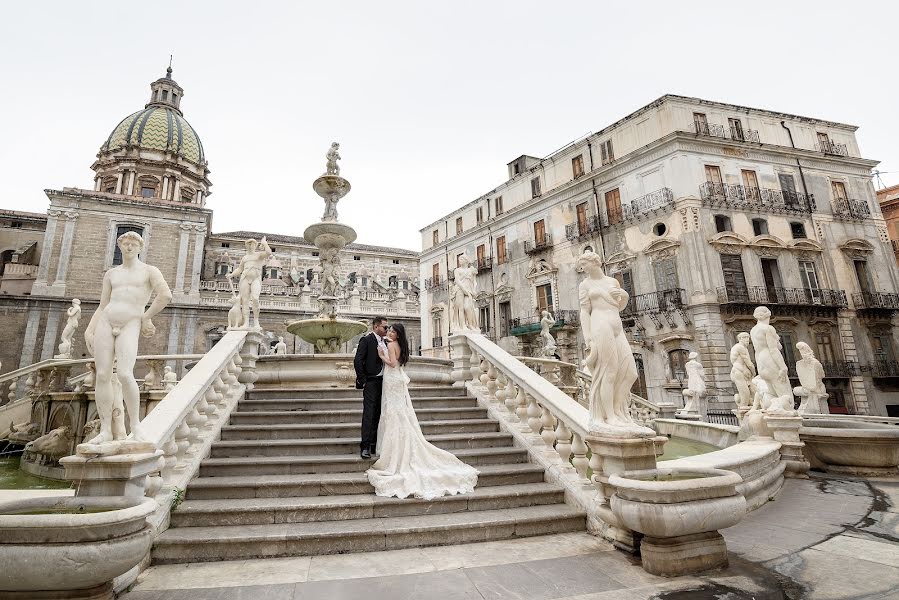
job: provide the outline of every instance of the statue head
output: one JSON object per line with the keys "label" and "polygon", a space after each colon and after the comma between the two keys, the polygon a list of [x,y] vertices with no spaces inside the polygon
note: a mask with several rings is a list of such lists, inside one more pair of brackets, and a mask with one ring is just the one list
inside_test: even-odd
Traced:
{"label": "statue head", "polygon": [[737,336],[738,342],[748,347],[750,343],[751,338],[749,332],[740,332]]}
{"label": "statue head", "polygon": [[697,352],[690,352],[688,356],[688,360],[694,361],[692,360],[697,360],[699,355],[698,354]]}
{"label": "statue head", "polygon": [[259,244],[256,240],[251,238],[245,241],[245,247],[248,253],[255,252]]}
{"label": "statue head", "polygon": [[278,339],[279,343],[283,343],[284,341],[284,340],[283,336],[278,336]]}
{"label": "statue head", "polygon": [[458,259],[460,266],[467,267],[471,264],[471,260],[468,256],[467,253],[463,253]]}
{"label": "statue head", "polygon": [[141,236],[137,233],[133,231],[128,231],[117,238],[117,244],[121,251],[123,257],[136,257],[143,248],[144,246],[144,242]]}
{"label": "statue head", "polygon": [[598,254],[597,254],[591,250],[587,250],[576,260],[576,270],[582,272],[589,272],[592,270],[598,270],[602,273],[602,261]]}
{"label": "statue head", "polygon": [[814,356],[813,350],[811,348],[806,342],[797,342],[796,347],[800,354],[804,358],[813,358]]}
{"label": "statue head", "polygon": [[80,299],[76,298],[73,298],[72,301],[72,305],[75,306],[80,306],[81,302]]}
{"label": "statue head", "polygon": [[164,373],[167,374],[171,373],[172,371],[172,367],[167,365],[167,366],[164,367]]}
{"label": "statue head", "polygon": [[331,149],[336,151],[337,150],[339,149],[339,143],[337,142],[333,142],[331,145]]}
{"label": "statue head", "polygon": [[765,306],[759,306],[753,311],[753,316],[757,321],[767,323],[771,316],[771,311]]}

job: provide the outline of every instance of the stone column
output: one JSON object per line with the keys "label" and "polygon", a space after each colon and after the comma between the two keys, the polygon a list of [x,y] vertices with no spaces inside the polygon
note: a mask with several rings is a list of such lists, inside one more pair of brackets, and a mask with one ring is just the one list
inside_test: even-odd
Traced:
{"label": "stone column", "polygon": [[[61,211],[52,209],[47,211],[47,223],[43,243],[41,250],[41,259],[34,285],[34,288],[42,288],[46,286],[53,254],[53,247],[55,240],[55,232],[59,216],[63,213]],[[44,290],[34,289],[32,293],[36,295],[44,293]]]}
{"label": "stone column", "polygon": [[134,187],[136,176],[136,171],[130,171],[129,174],[128,186],[127,190],[128,195],[134,195]]}
{"label": "stone column", "polygon": [[52,307],[48,310],[47,319],[41,351],[40,360],[50,359],[54,357],[57,344],[57,339],[56,339],[60,321],[60,313]]}
{"label": "stone column", "polygon": [[172,199],[177,202],[180,198],[180,187],[181,183],[180,178],[175,177],[174,188],[173,197]]}
{"label": "stone column", "polygon": [[168,199],[169,180],[169,176],[165,175],[162,179],[162,183],[161,198]]}
{"label": "stone column", "polygon": [[189,240],[189,234],[192,228],[191,224],[183,222],[180,226],[181,232],[180,237],[177,267],[176,275],[173,292],[174,296],[183,294],[184,282],[184,277],[186,269]]}
{"label": "stone column", "polygon": [[55,280],[53,284],[54,287],[59,287],[58,291],[59,295],[64,295],[65,289],[65,282],[67,274],[68,265],[70,260],[71,249],[76,221],[79,215],[75,212],[67,212],[65,215],[67,220],[64,229]]}
{"label": "stone column", "polygon": [[799,430],[802,425],[802,416],[795,415],[766,415],[764,419],[775,440],[781,443],[780,456],[785,465],[784,476],[790,478],[807,478],[810,464],[803,454],[804,443],[800,439]]}
{"label": "stone column", "polygon": [[[190,291],[190,296],[199,300],[199,289],[204,256],[205,236],[207,230],[205,225],[195,225],[193,266]],[[178,189],[176,181],[176,190]]]}
{"label": "stone column", "polygon": [[115,192],[120,195],[123,191],[123,178],[124,174],[121,170],[117,175]]}

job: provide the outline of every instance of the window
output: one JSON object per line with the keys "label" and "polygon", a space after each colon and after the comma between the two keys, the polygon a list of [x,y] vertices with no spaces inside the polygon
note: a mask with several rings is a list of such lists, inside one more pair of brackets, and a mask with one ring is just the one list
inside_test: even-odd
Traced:
{"label": "window", "polygon": [[432,266],[432,285],[437,285],[440,281],[440,267],[439,263],[434,263]]}
{"label": "window", "polygon": [[608,224],[611,225],[622,222],[623,218],[619,188],[616,188],[605,193],[605,201],[608,220]]}
{"label": "window", "polygon": [[819,332],[815,334],[815,340],[817,349],[816,356],[821,363],[835,363],[835,357],[831,335],[829,332]]}
{"label": "window", "polygon": [[222,242],[221,245],[222,248],[230,248],[230,243],[228,242]]}
{"label": "window", "polygon": [[533,226],[534,234],[534,238],[535,246],[541,246],[546,244],[545,222],[542,219],[535,222]]}
{"label": "window", "polygon": [[488,335],[490,331],[490,310],[489,306],[483,306],[479,308],[479,327],[485,335]]}
{"label": "window", "polygon": [[221,262],[216,264],[216,275],[221,276],[225,276],[233,270],[232,265],[226,262]]}
{"label": "window", "polygon": [[764,283],[767,293],[767,302],[779,302],[786,300],[780,297],[782,285],[782,281],[780,276],[778,263],[776,259],[766,258],[760,258]]}
{"label": "window", "polygon": [[717,232],[719,233],[728,231],[732,231],[730,218],[728,216],[719,214],[714,216],[715,222],[715,227]]}
{"label": "window", "polygon": [[782,355],[790,373],[790,377],[796,377],[795,368],[796,360],[795,355],[796,351],[794,334],[790,331],[778,331],[778,332],[782,346]]}
{"label": "window", "polygon": [[400,263],[399,259],[393,259],[392,262],[392,264],[397,265],[401,264]]}
{"label": "window", "polygon": [[23,226],[23,222],[19,221],[12,221],[10,225],[11,228],[17,229],[21,229]]}
{"label": "window", "polygon": [[[354,255],[353,258],[354,261],[361,261],[361,256],[358,256]],[[274,251],[274,248],[271,249]]]}
{"label": "window", "polygon": [[631,312],[629,309],[633,307],[634,299],[634,295],[633,278],[631,270],[627,269],[614,274],[613,276],[618,282],[621,288],[627,292],[629,296],[627,307],[625,308],[625,312]]}
{"label": "window", "polygon": [[676,380],[680,382],[686,382],[686,374],[685,365],[688,360],[689,352],[684,349],[677,349],[669,352],[668,356],[670,372],[671,376]]}
{"label": "window", "polygon": [[499,314],[499,320],[500,336],[505,337],[509,335],[511,327],[511,302],[500,302],[498,306]]}
{"label": "window", "polygon": [[461,216],[456,219],[456,235],[463,233],[463,220]]}
{"label": "window", "polygon": [[314,274],[313,273],[313,269],[310,268],[306,270],[305,279],[307,283],[313,281]]}
{"label": "window", "polygon": [[759,186],[756,172],[752,170],[741,170],[741,175],[743,184],[746,189],[747,195],[752,195],[752,191],[751,193],[750,190],[758,190]]}
{"label": "window", "polygon": [[[116,227],[116,232],[115,236],[116,240],[122,235],[128,232],[135,232],[143,238],[144,236],[144,231],[142,227],[126,225],[121,225]],[[122,259],[121,250],[115,242],[112,266],[114,266],[122,264]],[[143,249],[139,255],[139,258],[143,253]]]}
{"label": "window", "polygon": [[723,183],[720,169],[718,166],[710,165],[705,165],[705,173],[707,182],[719,185]]}
{"label": "window", "polygon": [[537,295],[537,304],[538,314],[544,310],[553,311],[553,300],[551,284],[538,285],[536,289]]}
{"label": "window", "polygon": [[653,231],[655,235],[661,237],[666,233],[667,229],[666,225],[663,223],[658,223],[653,226]]}
{"label": "window", "polygon": [[576,216],[579,235],[584,235],[588,232],[587,212],[588,202],[582,202],[576,206]]}
{"label": "window", "polygon": [[319,257],[319,253],[318,251],[314,251],[311,253],[312,257]]}
{"label": "window", "polygon": [[645,368],[642,354],[638,353],[633,353],[633,355],[637,369],[638,374],[638,378],[634,383],[630,392],[642,398],[647,398],[647,390],[645,378]]}
{"label": "window", "polygon": [[864,293],[870,293],[873,287],[866,261],[864,260],[854,260],[854,266],[860,290]]}
{"label": "window", "polygon": [[653,266],[655,278],[656,290],[658,291],[675,290],[679,288],[676,257],[672,257],[653,261]]}
{"label": "window", "polygon": [[6,265],[12,262],[12,258],[15,251],[13,250],[6,250],[0,254],[0,276],[4,275]]}
{"label": "window", "polygon": [[506,243],[505,236],[499,236],[496,240],[496,256],[498,265],[503,264],[507,262]]}
{"label": "window", "polygon": [[477,207],[476,210],[476,222],[479,226],[483,221],[483,211],[482,207]]}
{"label": "window", "polygon": [[881,362],[890,362],[894,361],[894,355],[891,334],[887,332],[872,332],[871,338],[874,356],[875,360]]}
{"label": "window", "polygon": [[578,155],[572,159],[573,178],[576,179],[584,175],[585,171],[584,170],[583,155]]}
{"label": "window", "polygon": [[495,213],[496,216],[503,214],[503,200],[502,196],[499,196],[494,199]]}
{"label": "window", "polygon": [[163,90],[162,93],[162,99],[163,101],[167,101],[168,99],[168,92],[167,90]]}
{"label": "window", "polygon": [[702,113],[694,112],[693,115],[693,120],[696,127],[696,132],[699,133],[708,132],[708,123],[706,114]]}
{"label": "window", "polygon": [[845,184],[839,181],[833,181],[831,182],[833,197],[836,200],[846,200],[848,196],[847,196]]}
{"label": "window", "polygon": [[796,191],[794,177],[790,174],[786,174],[780,173],[778,176],[785,204],[789,207],[796,207],[799,202],[798,195]]}
{"label": "window", "polygon": [[739,141],[745,141],[745,137],[743,132],[741,120],[734,118],[729,118],[728,121],[732,139]]}
{"label": "window", "polygon": [[105,193],[115,193],[115,187],[114,185],[112,186],[108,186],[105,191],[107,192]]}
{"label": "window", "polygon": [[768,234],[768,225],[766,220],[761,218],[753,218],[752,223],[754,235],[758,236],[761,235]]}
{"label": "window", "polygon": [[805,228],[803,223],[797,222],[791,222],[790,224],[791,234],[793,239],[803,239],[807,238]]}
{"label": "window", "polygon": [[817,138],[822,150],[826,150],[829,147],[830,143],[829,137],[827,133],[817,132]]}
{"label": "window", "polygon": [[388,287],[393,288],[397,288],[397,283],[398,279],[396,275],[390,275],[388,279]]}
{"label": "window", "polygon": [[442,345],[442,318],[438,315],[434,315],[433,319],[432,319],[433,337],[434,346]]}
{"label": "window", "polygon": [[155,196],[155,188],[149,187],[141,187],[141,196],[145,198],[151,198]]}
{"label": "window", "polygon": [[477,262],[479,268],[482,268],[486,266],[486,246],[483,244],[477,246],[476,250]]}
{"label": "window", "polygon": [[462,253],[457,254],[456,259],[456,266],[457,268],[461,266],[461,259],[464,255],[465,254],[464,252]]}
{"label": "window", "polygon": [[800,277],[804,289],[808,291],[809,297],[813,304],[821,304],[821,293],[815,265],[813,261],[799,261]]}
{"label": "window", "polygon": [[541,193],[541,188],[539,176],[531,180],[531,184],[532,198],[540,197]]}
{"label": "window", "polygon": [[432,243],[436,246],[439,242],[439,230],[434,229],[432,233]]}
{"label": "window", "polygon": [[614,161],[614,155],[613,148],[611,140],[607,140],[600,144],[601,156],[601,161],[602,165],[606,165]]}
{"label": "window", "polygon": [[737,301],[748,301],[748,293],[741,258],[739,255],[732,255],[722,254],[720,257],[725,287],[728,298]]}

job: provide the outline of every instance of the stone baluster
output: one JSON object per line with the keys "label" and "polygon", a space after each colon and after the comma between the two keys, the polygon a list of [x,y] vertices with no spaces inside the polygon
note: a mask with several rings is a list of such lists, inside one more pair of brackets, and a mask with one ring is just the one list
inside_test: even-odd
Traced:
{"label": "stone baluster", "polygon": [[572,453],[572,435],[562,419],[557,419],[557,426],[555,431],[556,445],[556,450],[566,467],[570,465],[569,461]]}
{"label": "stone baluster", "polygon": [[187,453],[192,456],[199,452],[198,444],[202,438],[201,428],[205,424],[206,418],[205,414],[200,414],[197,404],[188,415],[185,420],[189,427],[189,438],[190,446]]}
{"label": "stone baluster", "polygon": [[203,421],[201,428],[201,437],[206,438],[208,434],[211,434],[214,424],[214,416],[216,409],[215,403],[208,400],[208,391],[201,396],[197,403],[197,410]]}
{"label": "stone baluster", "polygon": [[36,382],[39,377],[39,371],[31,371],[28,375],[25,382],[25,386],[24,390],[23,397],[30,397],[35,389]]}
{"label": "stone baluster", "polygon": [[162,446],[164,463],[162,469],[162,475],[165,482],[170,481],[174,472],[175,467],[178,462],[178,453],[179,447],[176,441],[175,434]]}
{"label": "stone baluster", "polygon": [[555,419],[549,409],[542,405],[541,424],[540,435],[544,442],[551,448],[553,448],[556,438],[555,429]]}
{"label": "stone baluster", "polygon": [[516,401],[516,408],[515,412],[517,416],[518,422],[522,424],[521,429],[526,432],[527,428],[527,404],[528,406],[527,394],[521,386],[519,386]]}
{"label": "stone baluster", "polygon": [[17,398],[17,390],[18,384],[20,377],[14,377],[10,382],[7,396],[8,402],[14,402]]}
{"label": "stone baluster", "polygon": [[471,383],[477,386],[480,382],[481,369],[480,364],[481,359],[477,352],[473,348],[469,361],[470,366],[469,370],[471,378]]}
{"label": "stone baluster", "polygon": [[239,381],[245,385],[247,393],[252,390],[254,382],[258,379],[258,375],[255,371],[256,360],[258,359],[259,346],[263,338],[261,332],[252,331],[247,334],[244,343],[240,351],[241,363],[242,370],[239,376]]}
{"label": "stone baluster", "polygon": [[496,390],[494,395],[497,402],[504,405],[506,390],[507,380],[505,374],[500,370],[497,374],[495,386],[496,386]]}
{"label": "stone baluster", "polygon": [[493,363],[488,361],[488,369],[486,373],[487,380],[486,383],[488,401],[496,401],[495,393],[497,386],[496,382],[497,378],[497,372]]}
{"label": "stone baluster", "polygon": [[573,456],[571,462],[582,481],[589,484],[588,473],[589,462],[586,455],[588,450],[586,443],[579,434],[573,433],[571,449]]}
{"label": "stone baluster", "polygon": [[232,394],[232,389],[226,384],[222,375],[220,374],[214,381],[212,386],[217,398],[217,401],[221,403],[224,408],[230,402]]}
{"label": "stone baluster", "polygon": [[187,453],[191,445],[190,437],[191,430],[185,419],[175,431],[174,438],[177,445],[177,462],[174,468],[176,472],[184,471],[187,467]]}
{"label": "stone baluster", "polygon": [[516,417],[516,409],[518,405],[518,399],[519,389],[509,377],[505,395],[505,406],[511,416]]}
{"label": "stone baluster", "polygon": [[527,419],[528,431],[536,434],[540,432],[542,411],[535,398],[530,394],[527,395],[528,400],[527,409]]}

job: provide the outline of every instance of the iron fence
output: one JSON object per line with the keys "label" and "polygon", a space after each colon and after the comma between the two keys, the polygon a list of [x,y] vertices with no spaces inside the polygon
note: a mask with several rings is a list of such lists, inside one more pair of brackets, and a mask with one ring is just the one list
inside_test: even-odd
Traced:
{"label": "iron fence", "polygon": [[805,194],[797,191],[750,187],[741,185],[711,182],[706,182],[700,185],[700,195],[704,203],[711,205],[719,205],[754,210],[776,212],[811,213],[815,211],[816,206],[813,194]]}
{"label": "iron fence", "polygon": [[544,251],[553,245],[551,234],[544,234],[543,238],[532,240],[526,240],[524,243],[524,249],[527,254],[532,254]]}
{"label": "iron fence", "polygon": [[707,422],[715,424],[729,425],[738,426],[739,424],[738,420],[735,414],[729,410],[723,409],[707,409]]}
{"label": "iron fence", "polygon": [[721,287],[717,289],[719,304],[760,304],[798,306],[815,306],[839,308],[844,308],[848,306],[846,294],[843,290],[792,288],[771,287],[763,286],[752,286],[748,287]]}
{"label": "iron fence", "polygon": [[845,198],[836,198],[832,206],[833,213],[837,218],[864,219],[870,217],[871,213],[869,205],[865,201]]}

